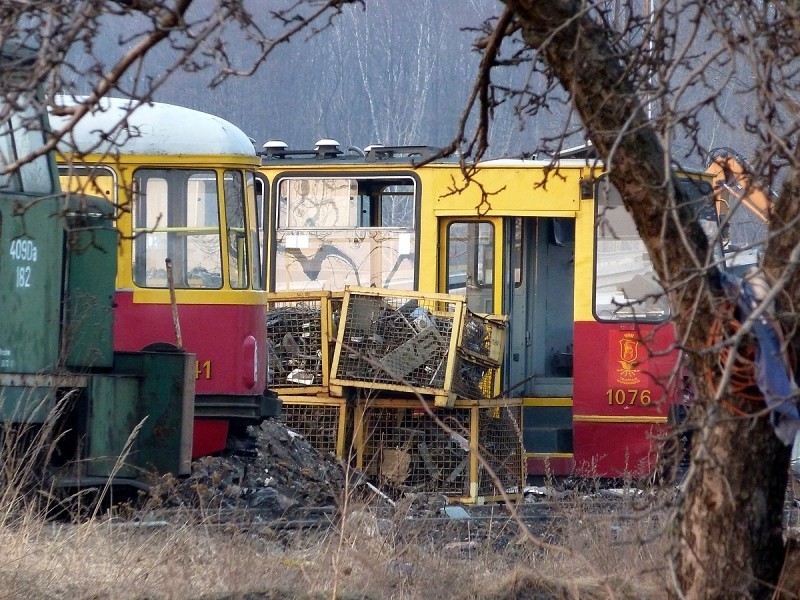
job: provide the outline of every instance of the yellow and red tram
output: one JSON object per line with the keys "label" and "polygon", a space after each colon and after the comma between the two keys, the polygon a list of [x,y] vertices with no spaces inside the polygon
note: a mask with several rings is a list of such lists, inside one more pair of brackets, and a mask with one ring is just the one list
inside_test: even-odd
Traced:
{"label": "yellow and red tram", "polygon": [[[310,151],[293,151],[278,143],[265,144],[261,180],[266,209],[265,262],[270,291],[341,290],[347,285],[465,294],[469,310],[478,313],[502,313],[508,317],[506,352],[495,394],[523,398],[523,436],[529,475],[640,476],[653,471],[658,445],[654,442],[668,423],[671,405],[681,400],[681,387],[676,380],[678,357],[667,302],[653,272],[647,252],[617,194],[609,187],[596,160],[563,159],[558,162],[514,159],[488,160],[474,165],[468,180],[455,160],[438,160],[416,167],[431,149],[420,147],[371,147],[362,153],[345,154],[329,139]],[[709,184],[686,178],[693,196],[711,194]]]}
{"label": "yellow and red tram", "polygon": [[[128,100],[104,99],[99,110],[84,118],[59,146],[59,169],[63,189],[107,197],[117,209],[116,225],[120,232],[114,314],[114,349],[123,350],[180,346],[197,356],[193,457],[223,450],[231,423],[248,422],[279,413],[281,403],[267,391],[264,360],[266,291],[263,284],[254,190],[254,174],[259,162],[251,140],[234,125],[215,116],[172,105],[157,103],[135,106]],[[64,122],[62,117],[52,116],[56,128]],[[75,101],[63,97],[64,105]]]}

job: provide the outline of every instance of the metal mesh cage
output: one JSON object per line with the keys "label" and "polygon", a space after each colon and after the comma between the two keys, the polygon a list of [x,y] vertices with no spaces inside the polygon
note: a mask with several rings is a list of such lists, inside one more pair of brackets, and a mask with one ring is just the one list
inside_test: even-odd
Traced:
{"label": "metal mesh cage", "polygon": [[466,354],[480,361],[486,362],[494,366],[499,366],[502,362],[505,343],[505,333],[506,325],[505,318],[496,315],[482,316],[468,310],[465,316],[459,348]]}
{"label": "metal mesh cage", "polygon": [[335,375],[338,380],[439,389],[444,388],[454,321],[459,304],[442,300],[401,296],[350,294],[346,302],[346,312],[339,326],[344,328],[339,337],[342,343]]}
{"label": "metal mesh cage", "polygon": [[[482,456],[499,480],[505,491],[513,493],[519,493],[524,480],[524,452],[521,437],[521,406],[498,407],[478,409],[479,448]],[[482,463],[478,473],[478,494],[482,496],[490,496],[498,493],[495,483]]]}
{"label": "metal mesh cage", "polygon": [[496,377],[498,373],[498,369],[470,359],[459,354],[456,358],[452,381],[452,390],[458,397],[468,399],[476,399],[491,398],[494,394]]}
{"label": "metal mesh cage", "polygon": [[458,496],[469,496],[470,464],[469,441],[470,409],[451,409],[441,415],[442,420],[454,431],[453,435],[446,433],[423,409],[401,408],[366,408],[363,418],[363,447],[358,449],[365,472],[382,483],[396,486],[402,489],[432,492]]}
{"label": "metal mesh cage", "polygon": [[283,417],[288,428],[302,435],[320,452],[333,454],[338,458],[342,459],[346,448],[347,422],[347,409],[346,402],[342,399],[332,398],[324,399],[300,397],[282,397],[283,407]]}
{"label": "metal mesh cage", "polygon": [[456,408],[436,409],[434,415],[451,431],[441,427],[417,402],[384,400],[376,403],[368,401],[359,404],[356,437],[357,465],[383,485],[390,485],[404,491],[423,491],[442,494],[466,502],[500,498],[500,493],[486,468],[470,450],[470,442],[476,444],[482,458],[495,474],[504,490],[513,498],[520,498],[524,481],[523,448],[520,434],[521,400],[494,400],[491,407],[479,407],[475,402],[457,401]]}
{"label": "metal mesh cage", "polygon": [[323,331],[322,298],[299,300],[294,299],[269,301],[267,313],[267,386],[276,389],[310,386],[322,386],[325,382],[323,378],[327,368],[324,364],[322,347]]}

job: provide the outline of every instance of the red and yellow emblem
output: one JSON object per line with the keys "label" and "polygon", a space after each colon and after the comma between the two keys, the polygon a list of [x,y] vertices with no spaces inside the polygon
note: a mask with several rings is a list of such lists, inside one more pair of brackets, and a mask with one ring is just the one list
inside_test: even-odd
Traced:
{"label": "red and yellow emblem", "polygon": [[638,358],[640,341],[636,338],[635,334],[630,332],[622,334],[618,341],[619,347],[619,357],[618,362],[620,366],[616,371],[617,377],[616,381],[621,384],[628,385],[634,385],[640,383],[639,375],[640,371],[637,367],[639,366]]}

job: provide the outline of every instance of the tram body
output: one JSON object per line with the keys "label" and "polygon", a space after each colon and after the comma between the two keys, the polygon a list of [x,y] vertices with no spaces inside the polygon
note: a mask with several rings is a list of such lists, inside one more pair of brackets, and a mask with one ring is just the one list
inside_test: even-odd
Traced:
{"label": "tram body", "polygon": [[565,159],[558,162],[527,160],[488,160],[477,165],[468,182],[456,161],[439,160],[415,168],[426,150],[397,148],[371,149],[364,158],[318,148],[319,152],[267,151],[261,171],[268,238],[265,253],[270,291],[341,290],[347,285],[465,294],[471,311],[508,315],[507,348],[495,395],[523,398],[523,436],[529,475],[640,476],[653,472],[659,440],[668,425],[671,406],[681,400],[681,386],[676,385],[677,356],[667,300],[661,295],[647,252],[617,194],[610,189],[596,161]]}
{"label": "tram body", "polygon": [[[100,110],[84,118],[59,146],[59,173],[64,190],[104,196],[117,207],[116,223],[120,236],[115,296],[114,349],[135,351],[179,346],[196,355],[193,457],[223,450],[231,423],[245,423],[278,413],[281,407],[275,397],[265,392],[265,302],[253,190],[254,172],[259,163],[252,142],[236,126],[214,116],[181,107],[158,103],[141,105],[129,114],[129,100],[105,99]],[[105,134],[124,122],[121,134],[111,139]],[[53,116],[51,120],[60,128],[65,118]],[[170,286],[174,292],[174,315]]]}

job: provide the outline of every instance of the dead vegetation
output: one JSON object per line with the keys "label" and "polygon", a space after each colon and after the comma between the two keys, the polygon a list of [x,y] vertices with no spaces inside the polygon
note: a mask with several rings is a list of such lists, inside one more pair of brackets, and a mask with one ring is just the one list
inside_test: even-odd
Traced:
{"label": "dead vegetation", "polygon": [[0,528],[0,543],[5,547],[0,565],[0,588],[8,598],[405,598],[516,598],[607,597],[638,598],[659,596],[664,553],[653,540],[646,551],[639,543],[641,521],[614,526],[612,516],[592,517],[582,507],[577,514],[564,513],[564,519],[538,539],[551,539],[557,546],[523,539],[504,517],[473,524],[459,522],[411,532],[404,523],[412,508],[405,506],[389,517],[376,517],[367,506],[356,506],[330,530],[288,534],[215,525],[212,516],[194,521],[188,513],[163,521],[138,522],[118,520],[109,515],[79,524],[49,523],[32,516]]}
{"label": "dead vegetation", "polygon": [[[240,501],[259,492],[233,481],[232,463],[219,457],[198,463],[191,477],[162,486],[144,509],[121,505],[105,511],[84,504],[80,513],[59,513],[59,519],[46,518],[54,493],[34,492],[15,476],[30,481],[36,471],[20,468],[30,454],[17,455],[14,444],[5,444],[2,456],[6,485],[0,508],[0,599],[74,598],[239,600],[304,599],[460,599],[493,600],[567,598],[661,598],[670,575],[668,531],[675,486],[645,489],[629,485],[614,493],[591,482],[567,491],[544,486],[513,508],[499,504],[467,507],[449,505],[443,495],[421,492],[402,495],[393,504],[369,487],[354,485],[354,476],[329,456],[319,455],[307,442],[272,423],[260,431],[267,453],[246,447],[253,461],[238,464],[255,483],[258,473],[277,488],[264,496],[274,503],[256,517],[245,512],[248,503]],[[786,573],[784,598],[796,598],[790,573]],[[318,526],[303,525],[302,515],[317,514]]]}
{"label": "dead vegetation", "polygon": [[[319,598],[486,599],[535,598],[657,598],[664,586],[666,546],[661,534],[667,525],[668,513],[632,494],[609,505],[602,496],[575,490],[555,501],[531,500],[518,506],[520,516],[542,515],[523,529],[511,509],[500,505],[468,507],[468,513],[445,511],[446,499],[438,494],[420,493],[403,495],[393,505],[367,488],[352,485],[353,474],[341,470],[342,480],[331,471],[333,462],[297,442],[306,465],[296,470],[292,453],[271,450],[272,464],[258,463],[260,469],[271,469],[284,497],[303,487],[304,477],[319,494],[293,497],[284,510],[296,520],[304,502],[334,503],[334,510],[318,516],[324,527],[276,527],[271,519],[239,518],[232,494],[246,495],[240,486],[224,479],[231,473],[212,471],[209,462],[198,465],[192,478],[176,483],[172,495],[164,493],[143,511],[121,506],[109,511],[84,510],[73,518],[46,519],[43,502],[20,502],[21,497],[4,496],[0,524],[0,598],[240,599]],[[14,452],[7,446],[3,455],[7,473],[13,473]],[[291,440],[271,430],[269,436],[288,445]],[[176,494],[195,494],[196,503]],[[330,479],[331,486],[323,486],[321,473]],[[598,500],[613,508],[596,509]],[[284,478],[278,476],[279,467],[287,472]],[[18,494],[31,494],[20,485]]]}

